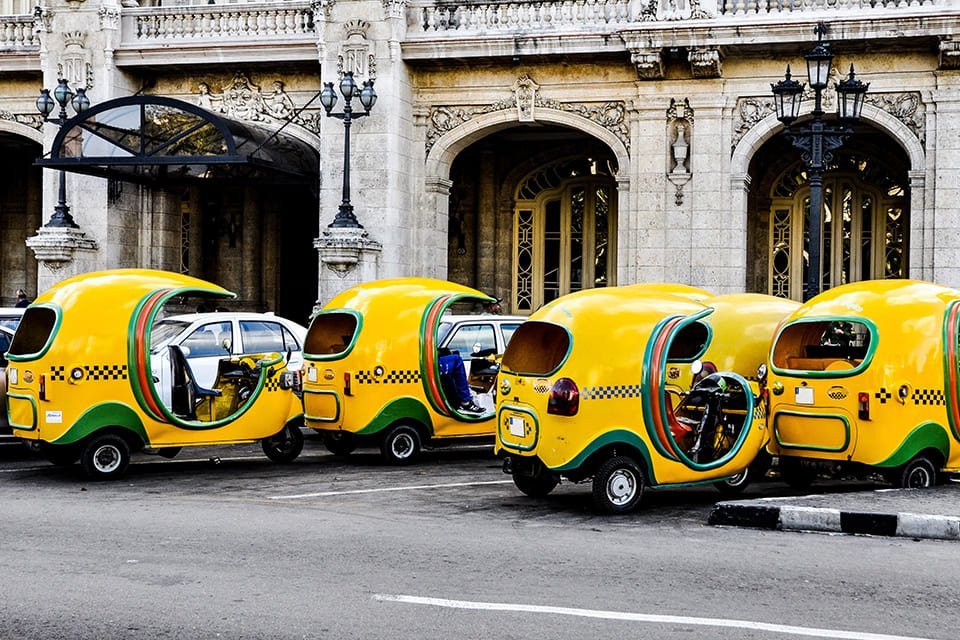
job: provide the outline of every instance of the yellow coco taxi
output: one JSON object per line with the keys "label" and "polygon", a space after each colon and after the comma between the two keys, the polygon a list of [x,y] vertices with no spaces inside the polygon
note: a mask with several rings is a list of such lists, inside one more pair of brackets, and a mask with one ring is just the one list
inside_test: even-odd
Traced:
{"label": "yellow coco taxi", "polygon": [[[701,301],[631,286],[585,291],[560,298],[533,314],[516,332],[503,358],[498,389],[496,449],[520,491],[535,497],[547,495],[563,477],[578,483],[592,477],[594,502],[601,511],[620,514],[639,505],[644,487],[721,481],[746,471],[767,442],[762,409],[746,376],[761,372],[777,324],[793,307],[765,296],[718,296]],[[712,362],[726,370],[709,372],[705,367]]]}
{"label": "yellow coco taxi", "polygon": [[289,461],[297,457],[304,445],[300,428],[301,405],[291,390],[293,373],[284,373],[284,355],[277,353],[236,357],[224,356],[212,389],[198,385],[181,347],[171,347],[172,391],[164,395],[152,373],[151,329],[167,302],[184,297],[234,297],[231,293],[211,283],[178,274],[146,270],[116,270],[86,274],[67,279],[41,295],[27,309],[8,353],[8,417],[14,433],[56,464],[71,464],[79,459],[86,474],[98,479],[119,478],[127,469],[131,452],[143,449],[172,458],[181,447],[261,441],[266,454],[275,461]]}
{"label": "yellow coco taxi", "polygon": [[417,277],[376,281],[356,286],[332,299],[310,324],[304,347],[303,396],[305,425],[323,434],[326,446],[334,453],[344,455],[366,442],[378,445],[386,462],[401,465],[415,460],[423,443],[493,436],[493,389],[495,378],[495,352],[501,353],[509,331],[513,332],[523,319],[498,316],[475,316],[478,336],[483,326],[505,334],[496,338],[497,347],[484,348],[477,353],[460,354],[471,361],[469,384],[477,394],[475,411],[465,411],[445,367],[451,355],[443,346],[449,344],[451,318],[464,318],[447,313],[453,308],[492,302],[490,297],[474,289],[447,282]]}
{"label": "yellow coco taxi", "polygon": [[898,280],[860,282],[831,289],[808,301],[786,320],[775,339],[770,358],[772,453],[778,456],[783,480],[794,486],[807,486],[825,464],[851,471],[882,471],[893,484],[904,487],[926,487],[936,483],[939,473],[960,471],[960,407],[958,379],[960,332],[960,291],[925,282]]}

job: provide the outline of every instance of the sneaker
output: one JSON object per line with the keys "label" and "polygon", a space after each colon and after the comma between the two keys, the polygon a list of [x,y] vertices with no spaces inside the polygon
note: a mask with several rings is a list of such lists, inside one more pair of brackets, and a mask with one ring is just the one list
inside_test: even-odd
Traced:
{"label": "sneaker", "polygon": [[460,405],[459,409],[461,412],[475,414],[484,414],[486,411],[481,407],[472,401]]}

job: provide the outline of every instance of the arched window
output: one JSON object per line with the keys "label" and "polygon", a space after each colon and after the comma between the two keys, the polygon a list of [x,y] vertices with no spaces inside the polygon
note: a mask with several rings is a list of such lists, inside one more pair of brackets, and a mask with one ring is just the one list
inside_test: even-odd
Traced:
{"label": "arched window", "polygon": [[[907,243],[909,232],[909,200],[905,187],[887,168],[873,158],[854,154],[842,154],[828,167],[823,179],[824,207],[822,221],[821,286],[823,290],[846,283],[869,279],[902,278],[907,276]],[[808,266],[810,189],[805,165],[798,163],[784,172],[774,184],[771,194],[770,227],[769,294],[799,300],[804,297]]]}
{"label": "arched window", "polygon": [[529,313],[562,295],[583,289],[615,284],[617,223],[615,173],[604,159],[580,156],[558,160],[539,169],[522,180],[516,192],[514,223],[514,292],[513,309],[520,313]]}

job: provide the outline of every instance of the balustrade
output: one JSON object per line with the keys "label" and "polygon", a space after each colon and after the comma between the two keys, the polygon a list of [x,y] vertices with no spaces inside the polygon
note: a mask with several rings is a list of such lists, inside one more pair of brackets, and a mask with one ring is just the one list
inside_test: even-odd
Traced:
{"label": "balustrade", "polygon": [[248,40],[270,37],[286,37],[312,34],[314,30],[313,15],[309,2],[285,2],[279,3],[196,5],[129,9],[124,11],[124,31],[123,40],[142,44],[147,41],[162,41],[183,39]]}
{"label": "balustrade", "polygon": [[0,49],[26,49],[40,46],[38,37],[34,32],[33,15],[20,16],[0,16]]}
{"label": "balustrade", "polygon": [[721,0],[719,10],[722,15],[771,14],[804,11],[852,11],[894,9],[925,6],[935,6],[943,4],[944,0]]}

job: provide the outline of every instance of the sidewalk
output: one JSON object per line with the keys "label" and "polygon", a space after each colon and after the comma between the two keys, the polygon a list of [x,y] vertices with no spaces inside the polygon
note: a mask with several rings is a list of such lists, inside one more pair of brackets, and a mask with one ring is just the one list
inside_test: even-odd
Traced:
{"label": "sidewalk", "polygon": [[710,515],[708,524],[792,531],[806,531],[955,540],[960,541],[960,484],[950,483],[944,486],[927,489],[887,489],[859,492],[729,501],[717,503]]}

